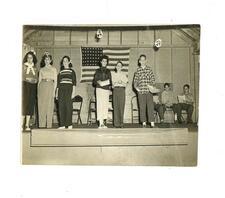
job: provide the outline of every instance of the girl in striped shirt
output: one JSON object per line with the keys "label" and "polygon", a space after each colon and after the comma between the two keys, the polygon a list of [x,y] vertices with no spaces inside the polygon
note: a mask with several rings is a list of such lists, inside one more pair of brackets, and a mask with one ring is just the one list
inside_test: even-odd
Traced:
{"label": "girl in striped shirt", "polygon": [[64,56],[61,61],[61,66],[60,70],[61,70],[58,75],[57,86],[57,93],[59,109],[59,125],[60,125],[59,129],[66,129],[64,128],[72,129],[72,100],[75,96],[76,76],[75,72],[72,68],[72,64],[70,61],[70,57],[68,56]]}

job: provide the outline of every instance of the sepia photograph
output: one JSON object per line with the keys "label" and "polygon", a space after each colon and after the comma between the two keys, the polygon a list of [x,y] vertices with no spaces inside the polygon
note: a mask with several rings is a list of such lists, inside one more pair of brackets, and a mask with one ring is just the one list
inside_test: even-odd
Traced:
{"label": "sepia photograph", "polygon": [[101,165],[134,166],[197,166],[198,162],[198,131],[199,109],[200,37],[200,24],[154,25],[111,25],[67,25],[23,25],[21,72],[22,79],[21,104],[21,153],[23,165]]}

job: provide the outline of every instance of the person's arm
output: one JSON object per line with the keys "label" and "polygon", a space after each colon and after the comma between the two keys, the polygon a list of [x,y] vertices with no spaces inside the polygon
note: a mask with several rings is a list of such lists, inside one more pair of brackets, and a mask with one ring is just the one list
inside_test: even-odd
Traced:
{"label": "person's arm", "polygon": [[137,72],[135,72],[134,77],[134,87],[139,93],[140,90],[138,86],[139,77]]}
{"label": "person's arm", "polygon": [[111,83],[112,79],[111,78],[111,74],[110,70],[106,70],[107,74],[106,72],[107,79],[98,81],[98,82],[100,86],[105,86],[113,84]]}
{"label": "person's arm", "polygon": [[151,85],[155,85],[155,76],[151,68],[150,69],[149,73],[150,77],[150,83]]}
{"label": "person's arm", "polygon": [[39,85],[42,80],[42,69],[40,69],[38,77],[38,88],[39,86]]}
{"label": "person's arm", "polygon": [[194,101],[193,96],[192,94],[187,94],[189,95],[185,95],[185,102],[188,104],[193,104]]}
{"label": "person's arm", "polygon": [[72,70],[72,80],[73,86],[71,98],[74,98],[76,95],[75,91],[76,81],[76,74],[74,70]]}
{"label": "person's arm", "polygon": [[57,82],[57,70],[58,69],[54,68],[54,75],[53,73],[54,77],[53,75],[54,83],[54,88],[53,92],[53,96],[54,98],[56,94]]}
{"label": "person's arm", "polygon": [[97,86],[98,82],[100,79],[99,70],[96,70],[96,71],[94,75],[93,82],[93,86]]}
{"label": "person's arm", "polygon": [[128,83],[128,79],[127,75],[124,74],[122,80],[121,85],[122,83],[123,88],[124,86],[125,88]]}
{"label": "person's arm", "polygon": [[58,93],[60,81],[60,72],[57,76],[57,84],[56,93],[55,96],[57,100],[58,98]]}

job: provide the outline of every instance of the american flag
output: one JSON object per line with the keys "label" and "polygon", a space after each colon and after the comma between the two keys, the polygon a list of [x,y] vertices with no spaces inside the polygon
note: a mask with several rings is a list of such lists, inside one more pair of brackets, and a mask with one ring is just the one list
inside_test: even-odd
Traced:
{"label": "american flag", "polygon": [[129,56],[130,50],[131,49],[122,47],[120,48],[110,47],[105,48],[99,47],[82,47],[81,50],[82,54],[82,58],[81,77],[81,82],[92,82],[95,72],[99,67],[99,61],[103,54],[108,56],[109,58],[109,63],[107,67],[109,70],[113,71],[115,68],[117,61],[121,61],[123,64],[123,68],[122,70],[127,74],[128,74],[129,60]]}

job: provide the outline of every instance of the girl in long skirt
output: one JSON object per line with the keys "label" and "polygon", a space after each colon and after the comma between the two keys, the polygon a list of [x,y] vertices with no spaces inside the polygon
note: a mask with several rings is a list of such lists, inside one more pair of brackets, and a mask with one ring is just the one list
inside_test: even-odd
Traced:
{"label": "girl in long skirt", "polygon": [[108,56],[104,55],[103,55],[100,60],[100,68],[96,70],[94,77],[93,83],[96,88],[96,92],[97,108],[97,119],[99,123],[99,127],[100,129],[105,128],[107,128],[106,124],[108,115],[109,97],[109,92],[111,85],[111,73],[109,69],[107,69],[107,65],[109,60]]}
{"label": "girl in long skirt", "polygon": [[41,64],[41,68],[39,73],[38,92],[38,105],[39,123],[39,127],[42,128],[47,126],[47,128],[51,128],[52,126],[52,122],[54,107],[54,100],[57,83],[57,72],[56,68],[52,65],[53,63],[52,57],[49,53],[45,53],[45,54],[42,58]]}

